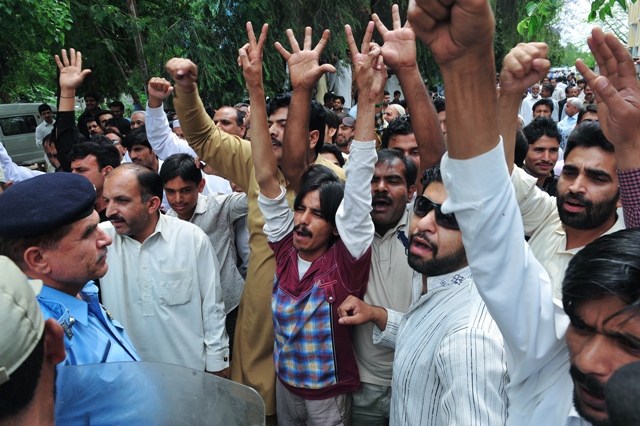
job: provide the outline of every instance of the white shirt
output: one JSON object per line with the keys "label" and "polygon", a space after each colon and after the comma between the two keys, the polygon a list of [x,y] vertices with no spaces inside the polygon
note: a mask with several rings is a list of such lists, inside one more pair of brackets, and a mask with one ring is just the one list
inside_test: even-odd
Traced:
{"label": "white shirt", "polygon": [[[515,189],[516,198],[521,212],[525,235],[530,236],[529,243],[532,251],[536,258],[545,268],[551,279],[553,286],[553,297],[562,300],[562,282],[569,262],[582,247],[566,250],[567,241],[566,234],[557,209],[556,197],[553,197],[536,187],[537,179],[529,175],[522,169],[514,167],[511,180]],[[624,228],[624,220],[622,215],[618,215],[616,222],[605,234],[615,232]]]}
{"label": "white shirt", "polygon": [[[179,138],[171,129],[166,115],[162,107],[152,108],[147,104],[147,108],[145,112],[145,124],[147,139],[158,157],[163,160],[174,154],[181,153],[185,153],[190,155],[196,159],[197,155],[189,145],[187,141]],[[219,193],[229,194],[233,192],[230,186],[229,181],[223,178],[202,173],[205,183],[204,195]]]}
{"label": "white shirt", "polygon": [[559,101],[565,98],[566,96],[564,89],[564,88],[559,87],[559,83],[558,85],[554,90],[552,94],[552,98],[557,101]]}
{"label": "white shirt", "polygon": [[[216,254],[220,267],[220,278],[225,315],[229,313],[239,305],[240,298],[245,282],[237,268],[236,262],[237,258],[237,251],[234,239],[235,234],[234,225],[237,220],[246,216],[248,212],[247,203],[247,197],[245,193],[222,194],[218,193],[206,196],[199,193],[194,213],[189,221],[203,230],[208,237]],[[177,213],[172,209],[167,212],[167,216],[178,217]]]}
{"label": "white shirt", "polygon": [[26,167],[15,164],[9,155],[4,145],[0,142],[0,166],[3,168],[6,182],[12,181],[15,183],[26,180],[39,175],[43,174],[45,173],[37,170],[32,170]]}
{"label": "white shirt", "polygon": [[569,374],[569,354],[565,339],[569,319],[561,308],[553,303],[551,280],[542,265],[537,261],[523,237],[522,218],[508,174],[502,143],[492,150],[469,160],[455,160],[443,155],[442,168],[443,181],[449,197],[443,205],[442,212],[455,214],[461,229],[467,256],[477,289],[503,335],[510,383],[507,388],[509,402],[507,426],[534,426],[547,425],[588,426],[587,422],[577,417],[572,409],[573,384]]}
{"label": "white shirt", "polygon": [[522,101],[519,113],[519,115],[523,117],[524,126],[528,125],[533,119],[533,113],[532,108],[535,103],[542,99],[540,95],[535,98],[530,94]]}
{"label": "white shirt", "polygon": [[228,337],[225,330],[225,316],[219,277],[219,265],[211,244],[203,231],[194,224],[164,215],[159,215],[158,223],[154,232],[142,244],[127,236],[118,235],[110,222],[102,222],[99,226],[113,238],[107,260],[109,267],[107,274],[100,280],[103,303],[124,326],[143,361],[171,363],[202,371],[220,371],[228,366]]}
{"label": "white shirt", "polygon": [[413,292],[419,299],[403,314],[388,309],[387,325],[384,331],[374,327],[374,342],[395,349],[392,386],[390,423],[394,425],[439,425],[492,426],[505,424],[507,416],[507,377],[505,356],[502,339],[497,326],[489,314],[473,283],[470,269],[466,267],[452,273],[427,279],[427,294],[422,294],[422,275],[415,273],[413,280]]}
{"label": "white shirt", "polygon": [[36,145],[41,148],[43,141],[44,137],[51,133],[55,123],[54,119],[50,125],[45,121],[41,122],[36,128],[35,135],[36,141]]}

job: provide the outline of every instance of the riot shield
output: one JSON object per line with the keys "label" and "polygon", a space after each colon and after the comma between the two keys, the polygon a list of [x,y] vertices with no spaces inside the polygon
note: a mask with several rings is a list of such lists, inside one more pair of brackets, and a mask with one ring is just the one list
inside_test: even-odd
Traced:
{"label": "riot shield", "polygon": [[146,362],[123,362],[58,367],[56,406],[56,423],[60,425],[105,426],[124,425],[265,425],[265,405],[258,393],[249,387],[206,373],[170,364]]}

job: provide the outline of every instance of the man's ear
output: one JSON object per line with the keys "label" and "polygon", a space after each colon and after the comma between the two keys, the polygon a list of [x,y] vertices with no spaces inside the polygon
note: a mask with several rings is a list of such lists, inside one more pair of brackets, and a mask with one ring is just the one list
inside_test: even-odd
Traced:
{"label": "man's ear", "polygon": [[110,165],[108,165],[103,168],[101,173],[102,173],[103,178],[107,176],[113,169],[114,168]]}
{"label": "man's ear", "polygon": [[336,226],[334,226],[333,233],[334,234],[332,235],[339,236],[339,232]]}
{"label": "man's ear", "polygon": [[337,130],[337,128],[333,128],[329,127],[328,130],[328,137],[332,139],[335,134],[336,134]]}
{"label": "man's ear", "polygon": [[198,185],[198,192],[201,193],[203,192],[206,182],[204,178],[204,176]]}
{"label": "man's ear", "polygon": [[412,185],[408,188],[408,192],[407,203],[409,203],[412,201],[413,197],[416,192],[416,184]]}
{"label": "man's ear", "polygon": [[49,360],[54,366],[65,360],[66,354],[64,343],[64,332],[62,327],[55,319],[51,318],[45,321],[45,327],[44,331],[45,335],[45,358]]}
{"label": "man's ear", "polygon": [[156,196],[153,196],[147,201],[147,205],[148,213],[152,214],[157,211],[161,208],[162,200],[162,199]]}
{"label": "man's ear", "polygon": [[49,273],[51,269],[47,259],[46,252],[38,246],[33,246],[26,249],[23,258],[26,268],[38,274],[45,275]]}
{"label": "man's ear", "polygon": [[309,132],[309,146],[311,151],[314,151],[319,139],[319,131],[317,130],[313,130]]}

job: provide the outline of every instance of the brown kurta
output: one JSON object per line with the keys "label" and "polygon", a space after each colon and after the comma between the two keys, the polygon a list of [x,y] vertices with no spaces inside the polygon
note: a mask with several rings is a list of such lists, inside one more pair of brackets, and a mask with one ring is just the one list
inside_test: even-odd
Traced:
{"label": "brown kurta", "polygon": [[[273,358],[274,338],[271,304],[271,297],[275,268],[274,254],[267,244],[267,238],[262,229],[265,223],[257,203],[259,187],[256,181],[250,142],[229,134],[217,128],[205,110],[197,90],[192,93],[183,93],[177,86],[174,91],[174,104],[185,138],[202,160],[245,191],[248,198],[248,226],[250,234],[249,246],[251,250],[245,287],[241,297],[235,334],[233,358],[231,364],[231,380],[253,387],[261,396],[265,402],[267,415],[275,415],[275,371]],[[278,169],[278,177],[281,185],[287,188],[286,198],[292,207],[295,194],[292,188],[286,185],[286,180],[282,172]],[[344,171],[331,163],[318,156],[315,163],[329,167],[344,181]]]}

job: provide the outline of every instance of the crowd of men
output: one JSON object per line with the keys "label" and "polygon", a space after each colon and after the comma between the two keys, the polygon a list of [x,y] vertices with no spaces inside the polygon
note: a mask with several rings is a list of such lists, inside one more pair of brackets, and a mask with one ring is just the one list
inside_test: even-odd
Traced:
{"label": "crowd of men", "polygon": [[[599,77],[579,60],[576,65],[583,78],[549,78],[548,47],[543,43],[518,44],[504,59],[497,96],[492,43],[495,23],[488,0],[454,0],[449,6],[434,0],[412,0],[404,26],[394,4],[390,29],[374,14],[360,43],[345,26],[350,62],[333,66],[320,60],[330,32],[326,31],[314,48],[309,27],[301,45],[288,29],[289,50],[277,41],[274,46],[287,63],[292,90],[265,101],[262,59],[269,31],[266,23],[257,36],[250,22],[238,58],[251,102],[211,109],[199,97],[197,64],[178,57],[165,64],[170,81],[159,76],[149,80],[147,108],[124,119],[125,106],[117,100],[103,110],[99,94],[85,93],[86,111],[75,121],[76,90],[89,73],[75,49],[56,55],[61,90],[56,120],[46,104],[35,136],[55,174],[18,167],[0,146],[0,317],[6,325],[0,336],[0,424],[50,424],[53,420],[55,366],[119,362],[163,362],[208,372],[254,388],[265,401],[267,423],[286,425],[638,425],[637,393],[640,355],[640,213],[640,85],[632,58],[615,36],[595,28],[587,41],[599,66]],[[416,63],[416,36],[428,47],[442,71],[447,100],[429,93]],[[322,89],[335,69],[353,72],[354,92],[335,94]],[[385,88],[390,71],[403,89],[391,95]],[[171,95],[177,116],[170,122],[163,106]],[[381,34],[382,46],[372,42],[374,30]]]}

